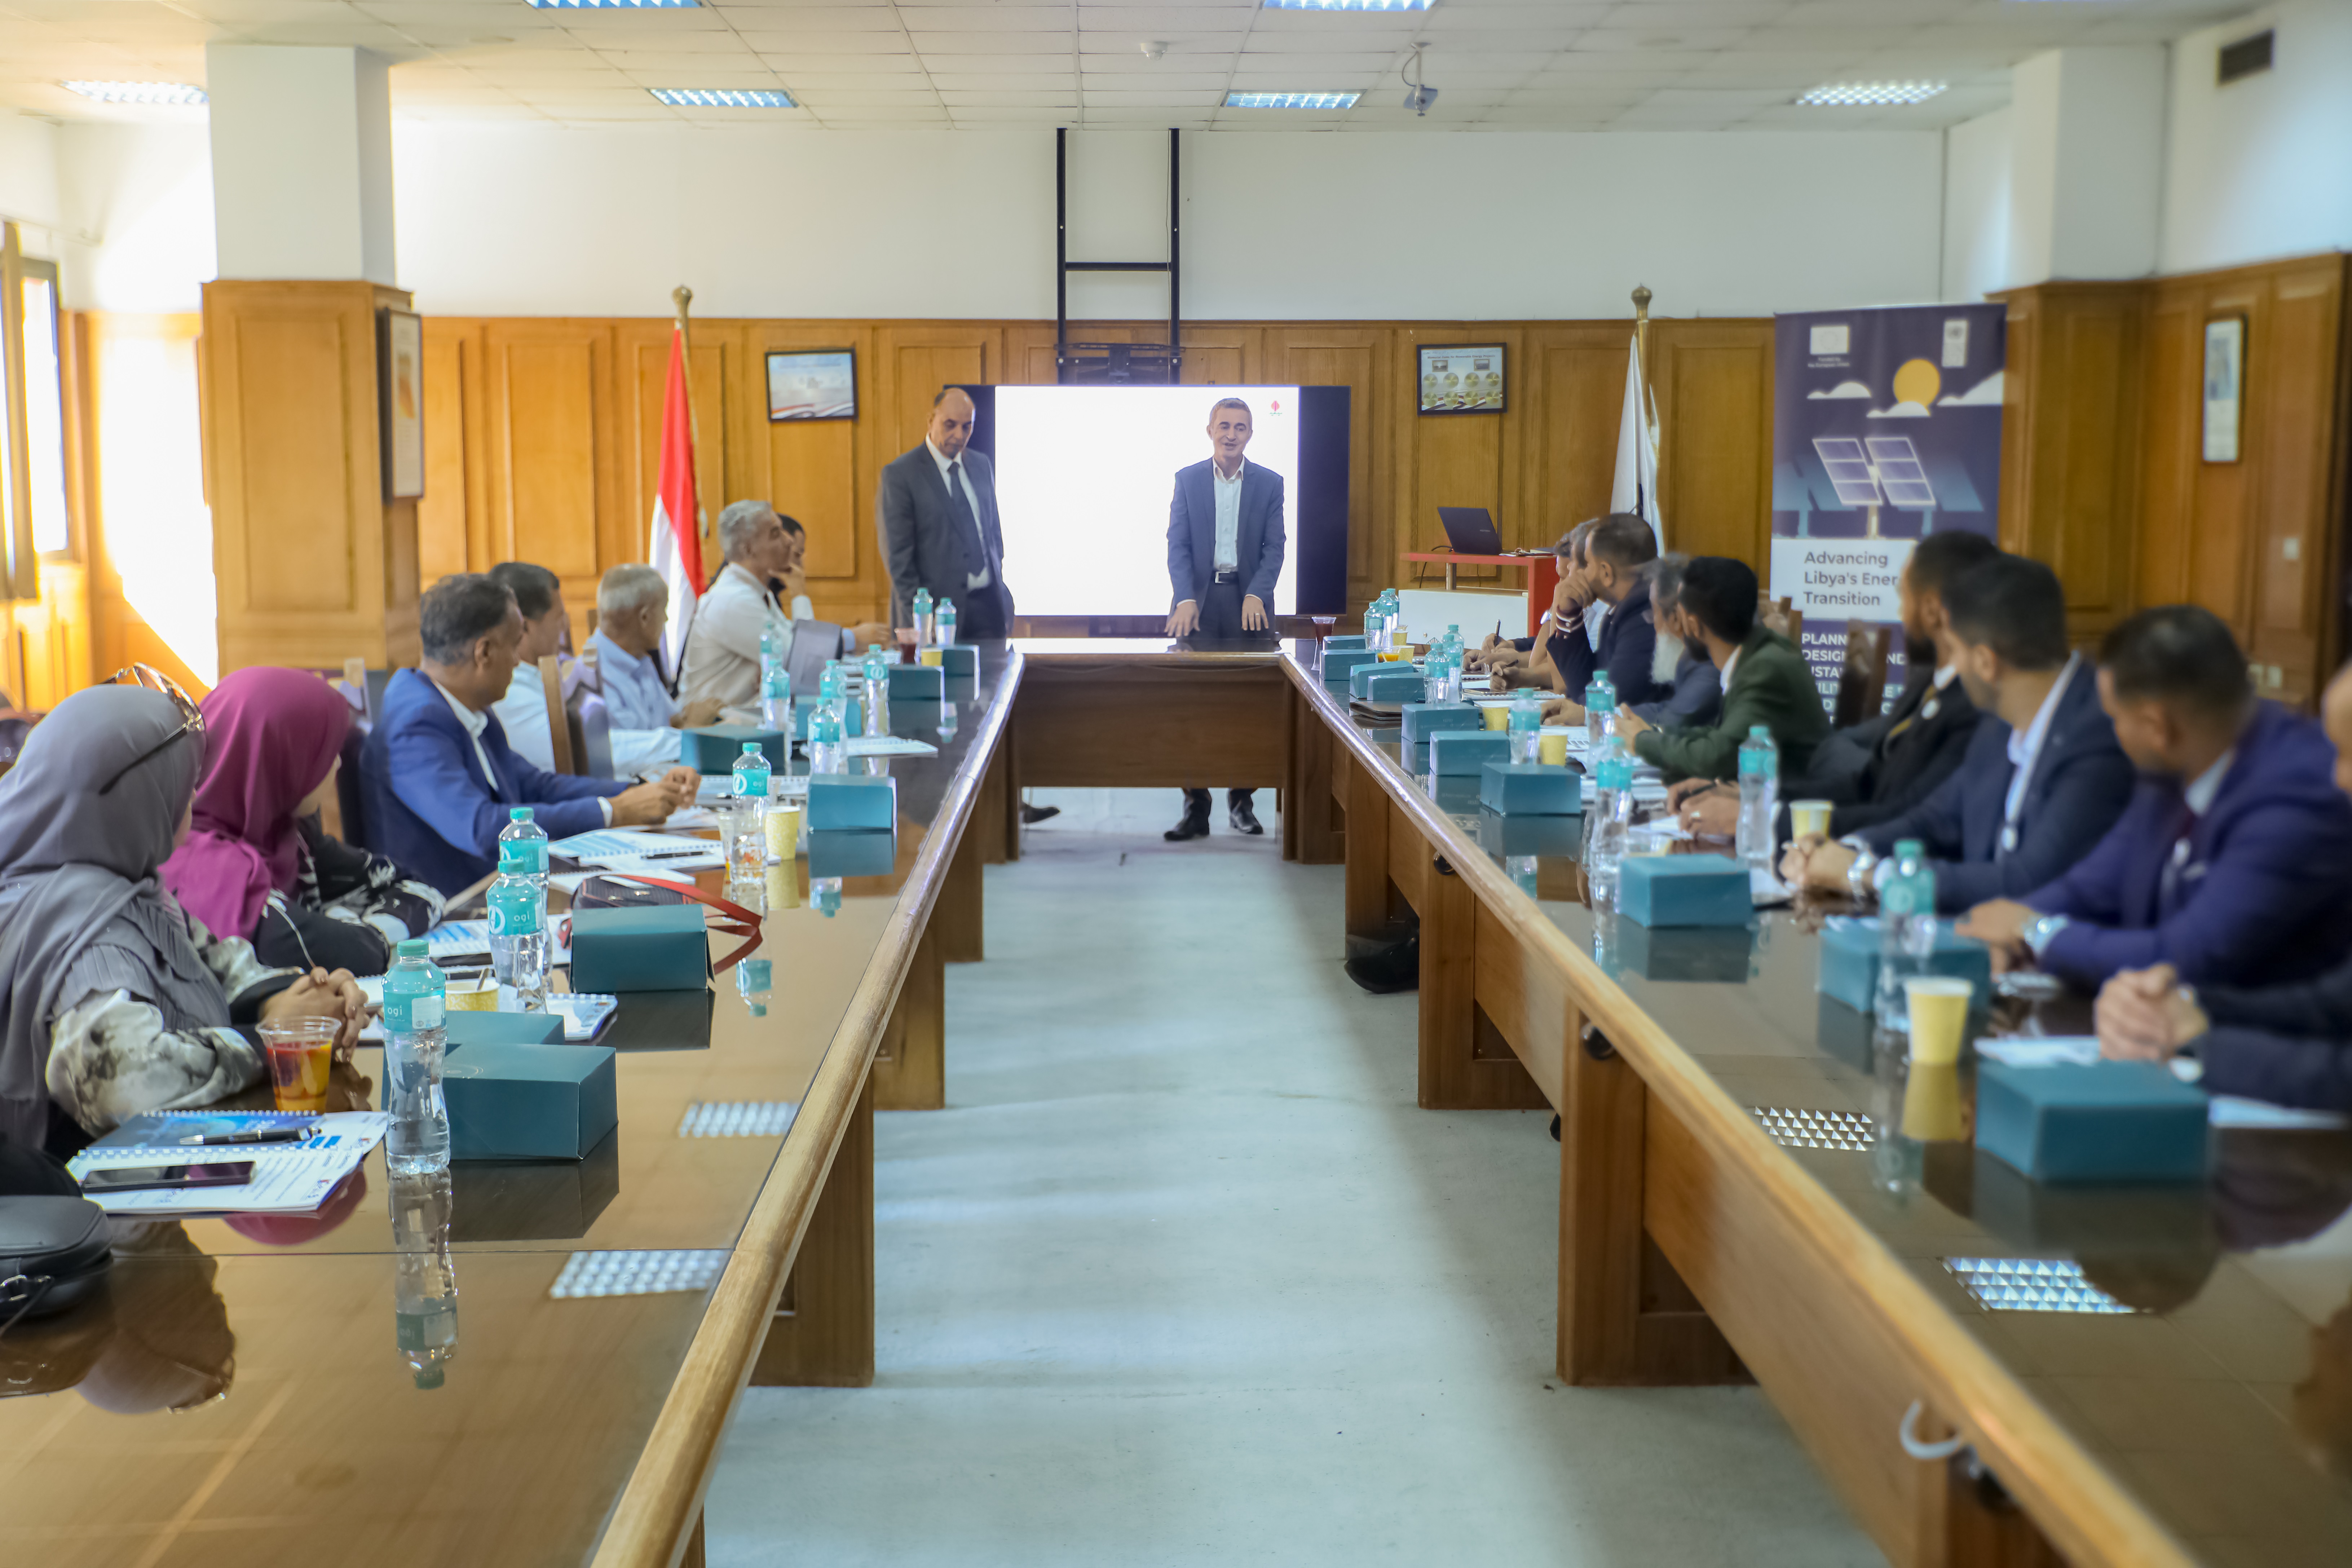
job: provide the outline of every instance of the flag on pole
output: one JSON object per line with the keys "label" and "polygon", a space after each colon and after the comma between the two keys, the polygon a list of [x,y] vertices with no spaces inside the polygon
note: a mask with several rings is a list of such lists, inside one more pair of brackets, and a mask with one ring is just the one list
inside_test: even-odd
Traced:
{"label": "flag on pole", "polygon": [[657,487],[650,529],[649,561],[668,584],[670,615],[664,645],[666,669],[673,681],[681,674],[684,650],[704,579],[699,544],[699,511],[696,486],[690,407],[688,400],[684,330],[674,326],[663,413]]}
{"label": "flag on pole", "polygon": [[1657,501],[1658,450],[1659,428],[1654,395],[1644,409],[1646,384],[1637,335],[1629,352],[1628,379],[1623,395],[1611,510],[1638,515],[1650,524],[1663,551],[1666,536]]}

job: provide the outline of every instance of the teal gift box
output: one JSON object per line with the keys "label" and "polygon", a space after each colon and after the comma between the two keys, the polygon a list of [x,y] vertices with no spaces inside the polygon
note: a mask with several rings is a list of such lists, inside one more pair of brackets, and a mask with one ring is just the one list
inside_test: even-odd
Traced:
{"label": "teal gift box", "polygon": [[1363,647],[1333,649],[1328,645],[1321,661],[1321,678],[1327,684],[1337,685],[1349,684],[1353,672],[1360,668],[1375,665],[1379,662],[1377,651]]}
{"label": "teal gift box", "polygon": [[444,1016],[446,1047],[451,1049],[468,1045],[563,1044],[564,1040],[564,1019],[561,1015],[548,1012],[525,1013],[446,1009]]}
{"label": "teal gift box", "polygon": [[1374,701],[1419,702],[1424,700],[1425,680],[1422,674],[1412,667],[1392,662],[1384,666],[1376,664],[1357,668],[1349,675],[1349,690],[1352,698]]}
{"label": "teal gift box", "polygon": [[888,697],[894,704],[903,700],[940,701],[944,700],[944,671],[943,667],[899,664],[887,666]]}
{"label": "teal gift box", "polygon": [[[795,722],[794,738],[804,742],[808,736],[810,721],[822,699],[820,695],[806,695],[794,698]],[[863,705],[856,700],[844,700],[844,729],[845,737],[856,737],[863,734]]]}
{"label": "teal gift box", "polygon": [[970,644],[958,644],[945,647],[941,650],[942,658],[940,668],[947,679],[974,679],[978,672],[978,647]]}
{"label": "teal gift box", "polygon": [[1507,761],[1509,742],[1507,732],[1480,730],[1438,731],[1425,747],[1426,771],[1441,775],[1456,775],[1477,778],[1486,763]]}
{"label": "teal gift box", "polygon": [[730,773],[746,742],[759,742],[773,773],[786,772],[789,765],[789,743],[781,731],[760,727],[726,725],[685,730],[681,734],[681,763],[703,774],[724,775]]}
{"label": "teal gift box", "polygon": [[2116,1060],[2020,1068],[1980,1059],[1977,1076],[1976,1144],[2033,1180],[2055,1184],[2198,1181],[2205,1176],[2209,1163],[2208,1100],[2203,1091],[2180,1082],[2163,1063]]}
{"label": "teal gift box", "polygon": [[1439,731],[1483,729],[1482,710],[1466,703],[1407,702],[1402,710],[1402,738],[1409,742],[1425,742]]}
{"label": "teal gift box", "polygon": [[505,1163],[494,1171],[475,1171],[457,1177],[459,1194],[450,1211],[449,1239],[457,1244],[583,1238],[620,1191],[617,1128],[577,1159]]}
{"label": "teal gift box", "polygon": [[1627,856],[1622,863],[1620,904],[1622,915],[1639,924],[1656,927],[1713,927],[1747,926],[1754,910],[1747,865],[1732,858],[1719,855],[1674,855],[1670,856]]}
{"label": "teal gift box", "polygon": [[1479,847],[1489,856],[1506,858],[1526,856],[1573,858],[1581,852],[1581,817],[1553,816],[1502,816],[1491,811],[1480,811],[1475,820]]}
{"label": "teal gift box", "polygon": [[808,837],[807,858],[811,879],[888,876],[896,865],[896,833],[866,830],[825,831],[812,829]]}
{"label": "teal gift box", "polygon": [[1326,655],[1333,652],[1363,650],[1368,646],[1365,638],[1362,635],[1331,636],[1321,640],[1320,647]]}
{"label": "teal gift box", "polygon": [[709,979],[709,943],[701,904],[688,903],[578,910],[572,914],[571,981],[574,991],[601,994],[639,991],[688,991],[703,989]]}
{"label": "teal gift box", "polygon": [[1657,982],[1740,984],[1748,979],[1753,933],[1747,926],[1670,927],[1653,928],[1637,922],[1622,922],[1618,928],[1619,970]]}
{"label": "teal gift box", "polygon": [[450,1124],[453,1159],[462,1160],[579,1159],[598,1146],[617,1126],[614,1051],[607,1047],[478,1043],[451,1050],[444,1065],[444,1099]]}
{"label": "teal gift box", "polygon": [[1489,760],[1481,766],[1481,805],[1503,815],[1581,816],[1581,774],[1563,766]]}
{"label": "teal gift box", "polygon": [[811,776],[807,805],[807,824],[812,832],[849,830],[891,832],[897,825],[896,779],[893,775],[822,774]]}
{"label": "teal gift box", "polygon": [[[1819,991],[1864,1014],[1874,1011],[1882,939],[1881,929],[1874,919],[1837,921],[1825,925],[1821,934],[1821,963],[1817,985]],[[1971,1007],[1979,1011],[1990,1006],[1992,979],[1990,950],[1976,940],[1957,936],[1953,922],[1937,921],[1935,945],[1927,961],[1927,972],[1934,975],[1970,980],[1974,985]]]}

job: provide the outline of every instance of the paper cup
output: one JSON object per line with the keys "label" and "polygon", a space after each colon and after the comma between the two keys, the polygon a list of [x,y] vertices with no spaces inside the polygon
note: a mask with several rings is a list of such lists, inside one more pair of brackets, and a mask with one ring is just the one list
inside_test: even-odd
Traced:
{"label": "paper cup", "polygon": [[1959,1141],[1969,1135],[1957,1065],[1914,1063],[1906,1084],[1900,1131],[1905,1137],[1924,1142]]}
{"label": "paper cup", "polygon": [[772,800],[765,819],[766,848],[769,858],[789,862],[798,855],[802,813],[798,803],[787,804],[781,799]]}
{"label": "paper cup", "polygon": [[1538,761],[1544,764],[1564,766],[1568,759],[1568,736],[1564,733],[1540,733],[1538,739]]}
{"label": "paper cup", "polygon": [[939,645],[930,645],[923,647],[920,652],[919,659],[920,665],[931,667],[940,667],[943,665],[943,650]]}
{"label": "paper cup", "polygon": [[1824,800],[1790,801],[1790,807],[1791,837],[1801,838],[1811,836],[1827,838],[1833,803]]}
{"label": "paper cup", "polygon": [[462,988],[454,984],[446,987],[445,1007],[453,1010],[478,1011],[496,1011],[498,996],[495,982],[487,978],[470,986]]}
{"label": "paper cup", "polygon": [[1973,983],[1965,979],[1937,976],[1910,977],[1904,982],[1908,1011],[1911,1060],[1915,1066],[1951,1066],[1958,1062],[1973,992]]}
{"label": "paper cup", "polygon": [[1508,726],[1508,708],[1503,705],[1496,704],[1484,707],[1482,712],[1485,728],[1489,731],[1505,731]]}
{"label": "paper cup", "polygon": [[280,1112],[324,1112],[333,1050],[341,1022],[333,1017],[308,1017],[261,1023],[257,1028],[268,1055],[275,1107]]}

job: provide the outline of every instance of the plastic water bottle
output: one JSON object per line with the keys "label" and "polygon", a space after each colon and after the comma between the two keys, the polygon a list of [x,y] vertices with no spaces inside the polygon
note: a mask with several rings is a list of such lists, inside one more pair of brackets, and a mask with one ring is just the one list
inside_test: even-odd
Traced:
{"label": "plastic water bottle", "polygon": [[737,814],[733,860],[729,867],[730,878],[755,881],[762,875],[766,862],[765,816],[769,801],[772,770],[763,749],[758,742],[746,742],[732,766],[730,808]]}
{"label": "plastic water bottle", "polygon": [[1386,591],[1387,604],[1386,615],[1387,644],[1391,649],[1400,650],[1407,646],[1408,634],[1402,610],[1401,598],[1397,590],[1392,587]]}
{"label": "plastic water bottle", "polygon": [[525,852],[510,845],[502,852],[499,873],[488,891],[489,941],[500,1012],[544,1012],[549,956],[543,890],[528,873]]}
{"label": "plastic water bottle", "polygon": [[1895,845],[1895,866],[1880,893],[1881,951],[1876,999],[1877,1022],[1882,1029],[1907,1032],[1907,997],[1902,981],[1924,973],[1936,940],[1936,886],[1933,869],[1927,860],[1923,840],[1905,839]]}
{"label": "plastic water bottle", "polygon": [[450,1160],[450,1131],[442,1083],[446,1037],[446,974],[428,959],[425,941],[410,939],[397,943],[395,962],[386,974],[383,990],[383,1025],[384,1035],[385,1104],[393,1119],[386,1136],[386,1162],[395,1176],[445,1170]]}
{"label": "plastic water bottle", "polygon": [[1612,680],[1604,668],[1595,672],[1584,693],[1583,702],[1586,711],[1588,742],[1594,745],[1601,745],[1616,733],[1617,692]]}
{"label": "plastic water bottle", "polygon": [[1378,652],[1385,644],[1384,621],[1386,595],[1385,591],[1367,605],[1364,616],[1364,633],[1366,648]]}
{"label": "plastic water bottle", "polygon": [[509,855],[509,846],[525,846],[529,864],[525,872],[533,879],[544,901],[549,870],[549,840],[544,829],[536,825],[533,807],[524,805],[510,807],[509,826],[500,832],[499,854],[503,870]]}
{"label": "plastic water bottle", "polygon": [[938,644],[942,647],[955,644],[958,615],[952,599],[941,598],[933,615]]}
{"label": "plastic water bottle", "polygon": [[760,685],[761,722],[767,728],[788,733],[793,722],[793,701],[788,668],[781,658],[772,661],[763,657]]}
{"label": "plastic water bottle", "polygon": [[916,649],[919,662],[921,649],[933,646],[933,601],[928,588],[919,588],[914,595],[910,606],[916,638]]}
{"label": "plastic water bottle", "polygon": [[807,750],[812,775],[846,773],[847,759],[845,726],[839,713],[821,702],[811,717]]}
{"label": "plastic water bottle", "polygon": [[1613,905],[1631,826],[1633,763],[1630,758],[1613,753],[1603,758],[1595,770],[1596,787],[1591,823],[1587,840],[1587,881],[1595,903]]}
{"label": "plastic water bottle", "polygon": [[395,1292],[395,1342],[418,1390],[433,1390],[445,1385],[446,1363],[456,1356],[457,1337],[457,1294],[449,1237],[455,1186],[447,1169],[406,1174],[394,1167],[390,1201],[392,1226],[396,1253]]}
{"label": "plastic water bottle", "polygon": [[1511,702],[1507,717],[1508,752],[1511,762],[1531,763],[1539,762],[1540,745],[1541,709],[1531,691],[1523,689]]}
{"label": "plastic water bottle", "polygon": [[1755,724],[1738,748],[1738,772],[1740,805],[1736,832],[1737,855],[1750,868],[1770,870],[1776,838],[1778,777],[1778,748],[1766,726]]}
{"label": "plastic water bottle", "polygon": [[887,735],[890,725],[888,701],[887,661],[879,645],[869,645],[862,663],[865,732],[870,736]]}

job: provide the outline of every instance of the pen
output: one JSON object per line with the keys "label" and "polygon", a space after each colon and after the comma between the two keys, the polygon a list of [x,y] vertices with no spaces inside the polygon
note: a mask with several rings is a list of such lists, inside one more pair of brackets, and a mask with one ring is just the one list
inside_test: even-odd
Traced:
{"label": "pen", "polygon": [[299,1142],[307,1140],[316,1129],[316,1122],[308,1122],[298,1126],[256,1130],[228,1134],[208,1134],[179,1141],[181,1146],[221,1147],[257,1144]]}

